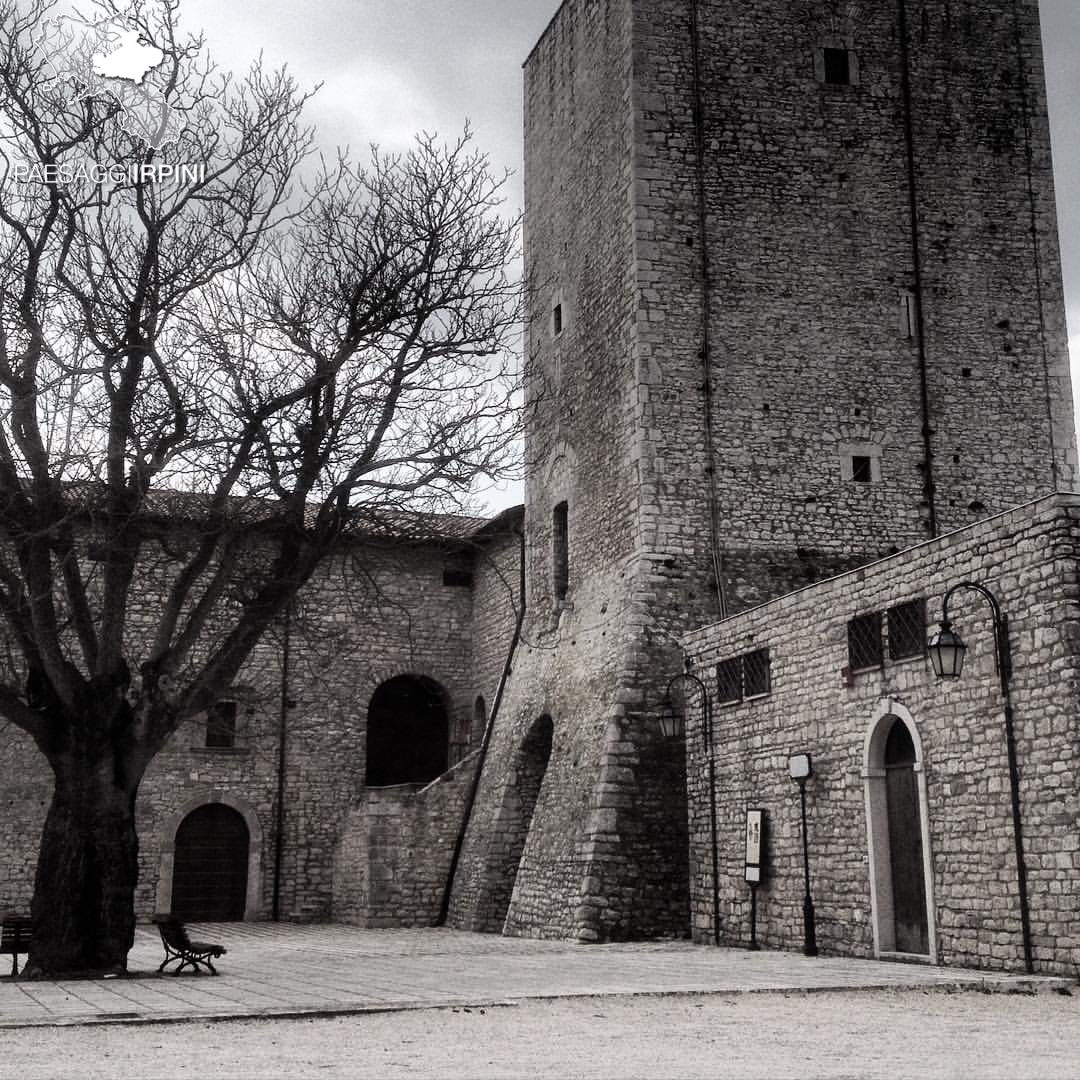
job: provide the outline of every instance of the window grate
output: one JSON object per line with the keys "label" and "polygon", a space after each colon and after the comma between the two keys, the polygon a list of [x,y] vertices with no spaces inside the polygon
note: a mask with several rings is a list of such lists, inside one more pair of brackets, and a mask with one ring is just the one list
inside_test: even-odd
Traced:
{"label": "window grate", "polygon": [[729,704],[769,693],[771,687],[769,653],[768,647],[722,661],[716,667],[718,694],[718,703]]}
{"label": "window grate", "polygon": [[881,666],[883,660],[882,647],[882,617],[880,611],[854,617],[848,623],[848,645],[849,667],[854,671]]}
{"label": "window grate", "polygon": [[212,706],[207,713],[206,738],[206,748],[223,749],[235,748],[236,744],[236,701],[221,701]]}
{"label": "window grate", "polygon": [[720,704],[736,702],[740,701],[742,696],[741,687],[742,666],[741,658],[737,657],[720,662],[717,667],[718,695],[718,700]]}
{"label": "window grate", "polygon": [[747,698],[767,694],[770,688],[769,653],[767,648],[743,655],[743,670],[744,692]]}
{"label": "window grate", "polygon": [[926,603],[924,597],[890,608],[887,614],[888,641],[890,658],[896,660],[924,655],[926,650]]}

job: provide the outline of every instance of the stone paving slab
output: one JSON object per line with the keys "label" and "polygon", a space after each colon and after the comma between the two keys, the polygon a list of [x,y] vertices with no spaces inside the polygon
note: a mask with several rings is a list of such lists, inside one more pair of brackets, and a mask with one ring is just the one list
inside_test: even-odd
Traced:
{"label": "stone paving slab", "polygon": [[241,1017],[315,1015],[436,1007],[489,1005],[536,998],[645,994],[690,994],[877,989],[974,989],[1027,992],[1067,985],[1067,981],[919,965],[698,946],[685,941],[592,945],[503,937],[441,929],[369,930],[343,926],[229,923],[191,927],[193,938],[223,943],[230,951],[218,963],[219,976],[158,975],[156,969],[164,954],[155,928],[139,928],[129,959],[129,977],[97,980],[31,981],[0,979],[0,1027]]}

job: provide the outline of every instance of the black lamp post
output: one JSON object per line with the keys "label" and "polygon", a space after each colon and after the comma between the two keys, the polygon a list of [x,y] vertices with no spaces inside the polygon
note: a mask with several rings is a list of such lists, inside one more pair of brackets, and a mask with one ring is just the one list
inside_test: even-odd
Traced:
{"label": "black lamp post", "polygon": [[817,956],[815,915],[810,888],[806,802],[806,782],[812,774],[812,765],[810,753],[801,753],[789,757],[789,776],[799,784],[801,807],[804,876],[805,887],[803,905],[804,927],[804,955]]}
{"label": "black lamp post", "polygon": [[973,581],[963,581],[949,588],[943,599],[941,625],[928,641],[928,648],[935,673],[939,678],[959,678],[967,646],[952,629],[948,614],[949,601],[958,590],[971,590],[985,598],[992,609],[996,668],[999,676],[1003,705],[1020,914],[1025,968],[1028,974],[1034,971],[1026,866],[1023,850],[1021,808],[1019,792],[1019,778],[1010,685],[1012,669],[1007,617],[1003,615],[995,596],[985,587]]}
{"label": "black lamp post", "polygon": [[705,683],[691,671],[692,661],[688,656],[685,660],[685,671],[671,678],[667,685],[659,719],[661,730],[665,738],[674,739],[682,736],[684,729],[683,718],[673,705],[671,696],[674,685],[682,680],[688,682],[701,693],[703,705],[702,739],[707,763],[707,779],[710,816],[713,908],[712,917],[714,945],[719,945],[719,895],[717,821],[715,783],[715,770],[712,729],[712,702]]}

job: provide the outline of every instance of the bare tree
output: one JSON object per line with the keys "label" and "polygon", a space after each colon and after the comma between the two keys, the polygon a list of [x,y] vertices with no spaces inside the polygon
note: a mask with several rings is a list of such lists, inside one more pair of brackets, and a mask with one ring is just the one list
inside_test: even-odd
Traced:
{"label": "bare tree", "polygon": [[[56,777],[35,884],[33,971],[120,969],[133,940],[137,850],[133,805],[144,770],[178,725],[225,693],[254,647],[312,574],[352,529],[402,511],[454,509],[475,480],[506,472],[517,432],[509,354],[516,341],[518,288],[507,268],[516,256],[516,223],[499,217],[500,181],[465,137],[447,146],[426,135],[404,156],[312,166],[312,134],[300,121],[306,97],[287,76],[255,66],[241,82],[222,75],[201,58],[201,41],[176,36],[176,0],[127,8],[99,0],[90,21],[53,20],[43,0],[0,0],[0,614],[17,661],[0,674],[0,714],[30,734]],[[133,22],[123,41],[150,66],[141,79],[104,77],[115,25]]]}

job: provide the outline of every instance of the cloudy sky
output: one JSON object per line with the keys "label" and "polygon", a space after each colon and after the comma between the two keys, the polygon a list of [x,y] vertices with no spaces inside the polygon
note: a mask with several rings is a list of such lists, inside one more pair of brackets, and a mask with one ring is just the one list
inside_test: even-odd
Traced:
{"label": "cloudy sky", "polygon": [[[303,85],[324,84],[310,111],[328,146],[348,144],[361,154],[372,141],[388,149],[403,148],[418,129],[453,135],[468,117],[479,145],[500,165],[518,169],[521,156],[521,64],[560,4],[557,0],[199,0],[181,0],[182,28],[204,29],[211,52],[222,65],[240,71],[260,50],[273,67],[286,62]],[[1080,0],[1041,0],[1066,292],[1074,363],[1074,382],[1080,390],[1080,24]],[[507,192],[515,210],[521,203],[519,174]]]}

